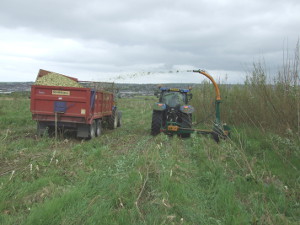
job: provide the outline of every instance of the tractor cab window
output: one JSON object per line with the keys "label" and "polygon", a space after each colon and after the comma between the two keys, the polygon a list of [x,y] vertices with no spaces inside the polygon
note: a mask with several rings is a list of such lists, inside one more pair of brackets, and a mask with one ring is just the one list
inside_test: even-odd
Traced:
{"label": "tractor cab window", "polygon": [[167,92],[163,93],[161,101],[170,107],[174,107],[182,105],[184,105],[186,101],[185,97],[186,97],[183,93],[177,92]]}

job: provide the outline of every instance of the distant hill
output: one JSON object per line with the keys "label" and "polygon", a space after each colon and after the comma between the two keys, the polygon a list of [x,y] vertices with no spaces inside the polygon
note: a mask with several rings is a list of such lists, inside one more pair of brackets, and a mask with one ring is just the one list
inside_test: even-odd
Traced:
{"label": "distant hill", "polygon": [[[116,83],[115,86],[118,90],[118,92],[122,97],[126,96],[139,95],[153,95],[155,90],[157,89],[159,84],[142,84],[122,83]],[[31,86],[34,82],[0,82],[0,93],[6,93],[19,92],[30,91]],[[184,88],[193,87],[198,84],[184,83],[167,83],[169,84],[164,84],[161,86],[168,87],[177,87]]]}
{"label": "distant hill", "polygon": [[6,93],[19,92],[30,91],[30,88],[33,83],[34,82],[0,82],[0,93]]}

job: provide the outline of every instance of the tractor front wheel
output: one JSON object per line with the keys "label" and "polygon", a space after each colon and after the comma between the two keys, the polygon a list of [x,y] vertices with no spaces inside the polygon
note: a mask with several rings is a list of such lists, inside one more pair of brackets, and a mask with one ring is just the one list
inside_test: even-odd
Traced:
{"label": "tractor front wheel", "polygon": [[163,116],[163,112],[159,111],[153,111],[152,118],[151,131],[151,135],[153,135],[154,136],[159,134],[160,133],[161,125],[162,127]]}

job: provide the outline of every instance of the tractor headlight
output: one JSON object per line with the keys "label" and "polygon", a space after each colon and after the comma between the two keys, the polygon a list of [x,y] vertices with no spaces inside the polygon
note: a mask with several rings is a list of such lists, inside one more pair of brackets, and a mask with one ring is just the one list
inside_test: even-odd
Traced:
{"label": "tractor headlight", "polygon": [[166,109],[166,105],[163,103],[154,103],[153,110],[155,110],[162,111]]}
{"label": "tractor headlight", "polygon": [[194,107],[190,105],[184,105],[180,107],[180,111],[184,113],[190,114],[194,112]]}

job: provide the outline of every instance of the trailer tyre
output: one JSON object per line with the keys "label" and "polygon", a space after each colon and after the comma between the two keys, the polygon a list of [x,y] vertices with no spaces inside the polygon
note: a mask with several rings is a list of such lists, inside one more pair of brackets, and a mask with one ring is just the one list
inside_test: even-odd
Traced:
{"label": "trailer tyre", "polygon": [[160,132],[161,127],[162,125],[163,117],[163,113],[160,111],[153,111],[152,118],[151,131],[151,135],[153,135],[154,136],[159,134]]}
{"label": "trailer tyre", "polygon": [[114,109],[111,116],[108,118],[108,128],[111,129],[116,129],[118,125],[118,110]]}
{"label": "trailer tyre", "polygon": [[118,111],[118,118],[117,127],[121,127],[122,125],[122,112],[120,111]]}
{"label": "trailer tyre", "polygon": [[89,125],[89,137],[87,138],[91,139],[95,138],[96,134],[96,124],[95,119],[92,123],[92,124]]}
{"label": "trailer tyre", "polygon": [[99,137],[101,135],[102,131],[102,125],[101,120],[97,120],[96,125],[96,136]]}
{"label": "trailer tyre", "polygon": [[38,121],[37,122],[37,136],[42,137],[47,131],[47,127],[45,123]]}

